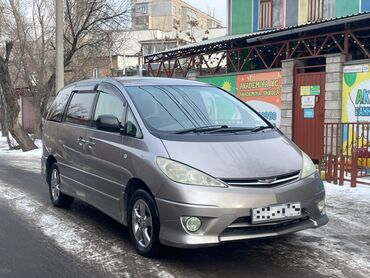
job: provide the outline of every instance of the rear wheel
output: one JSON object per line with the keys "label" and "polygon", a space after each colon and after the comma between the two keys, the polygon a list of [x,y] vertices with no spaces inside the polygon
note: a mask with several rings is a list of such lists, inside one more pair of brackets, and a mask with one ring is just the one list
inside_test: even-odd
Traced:
{"label": "rear wheel", "polygon": [[68,207],[72,204],[74,198],[66,195],[61,192],[60,185],[60,174],[58,166],[57,166],[55,162],[50,168],[49,189],[50,197],[52,202],[54,206],[63,208]]}
{"label": "rear wheel", "polygon": [[130,199],[129,203],[128,216],[128,222],[131,240],[136,250],[140,255],[148,257],[153,257],[157,255],[159,248],[159,220],[157,211],[155,203],[151,195],[145,191],[140,189],[134,192]]}

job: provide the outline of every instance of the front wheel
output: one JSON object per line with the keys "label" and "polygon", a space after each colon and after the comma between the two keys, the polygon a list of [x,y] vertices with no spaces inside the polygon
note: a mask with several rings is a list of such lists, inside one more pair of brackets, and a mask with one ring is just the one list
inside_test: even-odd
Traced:
{"label": "front wheel", "polygon": [[74,199],[75,198],[66,195],[61,192],[60,185],[60,174],[58,166],[57,166],[55,162],[51,167],[50,169],[49,188],[50,197],[52,202],[54,206],[64,208],[69,207],[72,203]]}
{"label": "front wheel", "polygon": [[128,222],[131,240],[137,252],[141,255],[147,257],[153,257],[157,255],[159,248],[159,221],[158,214],[156,208],[155,202],[150,194],[143,190],[138,190],[133,193],[130,199],[129,203],[128,216]]}

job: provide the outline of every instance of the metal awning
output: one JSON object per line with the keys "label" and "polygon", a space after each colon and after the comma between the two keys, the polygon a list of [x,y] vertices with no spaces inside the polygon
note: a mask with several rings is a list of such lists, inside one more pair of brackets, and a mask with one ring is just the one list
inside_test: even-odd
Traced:
{"label": "metal awning", "polygon": [[362,13],[356,14],[335,18],[328,19],[300,25],[296,25],[283,28],[273,29],[260,32],[220,37],[192,44],[182,46],[164,51],[158,52],[144,57],[146,61],[160,60],[162,58],[172,58],[187,57],[191,55],[210,53],[240,46],[256,43],[260,41],[282,39],[287,37],[296,36],[303,32],[307,32],[315,30],[315,32],[322,32],[327,28],[332,28],[342,26],[347,24],[361,22],[366,20],[370,20],[370,12],[364,12]]}

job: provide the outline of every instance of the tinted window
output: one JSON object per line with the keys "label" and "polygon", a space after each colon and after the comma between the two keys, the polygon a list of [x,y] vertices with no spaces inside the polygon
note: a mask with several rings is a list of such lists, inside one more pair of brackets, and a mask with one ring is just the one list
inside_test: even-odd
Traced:
{"label": "tinted window", "polygon": [[74,93],[71,100],[68,108],[66,117],[65,121],[77,124],[85,125],[89,125],[90,119],[91,111],[96,93],[94,92],[90,92],[88,93]]}
{"label": "tinted window", "polygon": [[153,130],[158,132],[176,132],[199,127],[207,127],[219,125],[225,125],[229,127],[252,129],[261,126],[267,126],[267,123],[256,113],[246,105],[229,94],[215,87],[199,86],[144,86],[142,87],[128,87],[126,88],[145,123]]}
{"label": "tinted window", "polygon": [[60,91],[54,101],[49,110],[49,113],[47,119],[51,121],[55,121],[58,122],[62,121],[64,110],[69,98],[71,94],[72,88],[67,88]]}
{"label": "tinted window", "polygon": [[142,133],[140,129],[133,113],[131,109],[129,108],[128,108],[126,121],[125,124],[126,135],[138,138],[142,138]]}
{"label": "tinted window", "polygon": [[115,116],[121,123],[123,121],[124,111],[124,105],[122,101],[117,97],[113,95],[104,92],[100,92],[95,111],[94,120],[94,125],[98,117],[102,115],[111,115]]}

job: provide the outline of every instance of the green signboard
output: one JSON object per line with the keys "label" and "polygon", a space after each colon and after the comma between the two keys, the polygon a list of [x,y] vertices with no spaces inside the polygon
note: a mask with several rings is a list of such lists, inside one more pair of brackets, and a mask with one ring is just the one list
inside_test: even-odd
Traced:
{"label": "green signboard", "polygon": [[229,75],[225,76],[216,76],[198,77],[198,79],[199,81],[211,84],[224,89],[225,90],[234,95],[236,94],[236,76],[234,75]]}
{"label": "green signboard", "polygon": [[318,85],[314,86],[301,86],[300,89],[300,94],[301,96],[320,95],[320,86]]}

